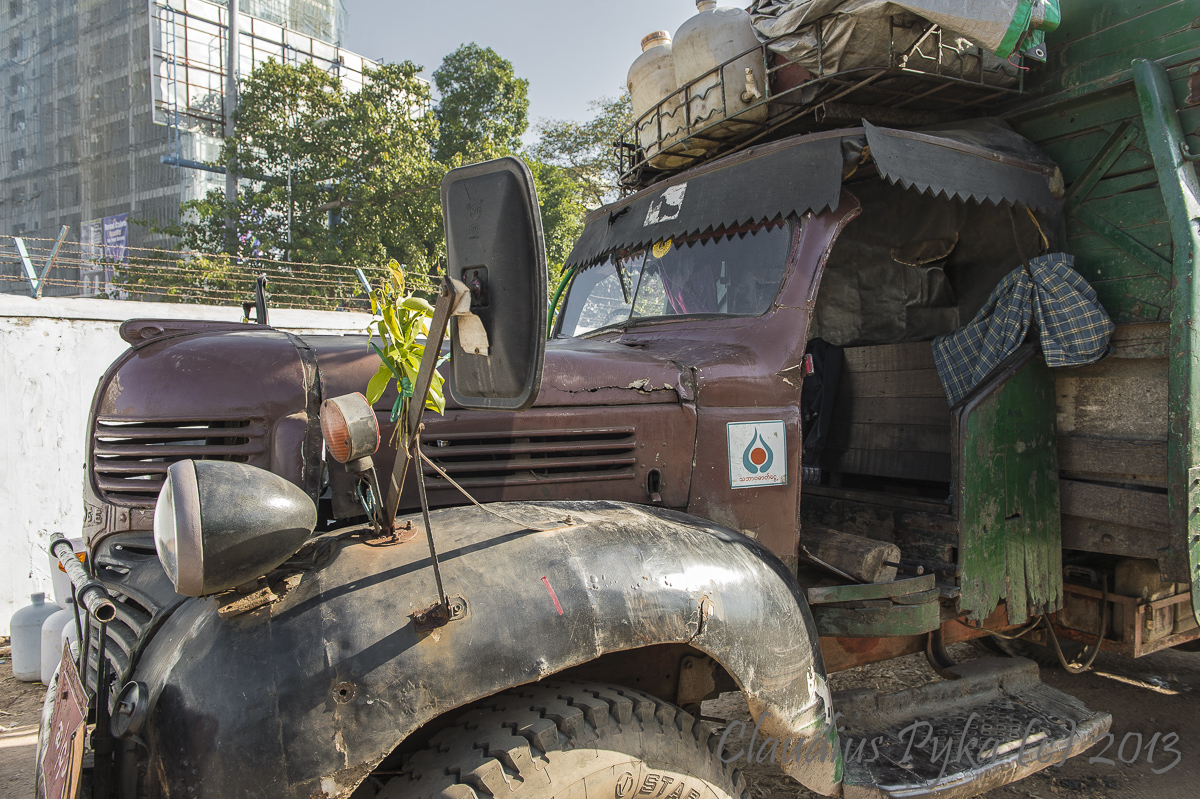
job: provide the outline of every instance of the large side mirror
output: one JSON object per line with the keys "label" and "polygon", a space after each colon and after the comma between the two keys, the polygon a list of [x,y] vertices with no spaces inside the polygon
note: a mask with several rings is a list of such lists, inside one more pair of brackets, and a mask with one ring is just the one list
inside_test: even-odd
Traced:
{"label": "large side mirror", "polygon": [[530,408],[539,393],[544,359],[547,318],[547,269],[541,220],[532,175],[523,161],[512,156],[450,170],[441,184],[441,195],[447,246],[447,274],[470,288],[470,312],[481,320],[488,343],[486,350],[464,349],[457,318],[451,322],[451,354],[448,384],[449,396],[464,408],[518,411]]}

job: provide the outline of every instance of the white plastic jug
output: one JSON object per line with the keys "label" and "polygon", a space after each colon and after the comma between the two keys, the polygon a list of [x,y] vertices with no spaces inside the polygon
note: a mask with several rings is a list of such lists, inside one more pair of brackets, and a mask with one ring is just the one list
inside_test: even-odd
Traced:
{"label": "white plastic jug", "polygon": [[[676,33],[672,53],[678,89],[696,80],[687,92],[688,132],[694,134],[710,125],[727,121],[703,132],[706,139],[727,139],[760,128],[743,122],[761,123],[767,119],[768,107],[765,101],[765,68],[761,49],[755,49],[759,43],[748,13],[738,7],[717,7],[715,0],[697,0],[698,13],[683,23]],[[749,50],[748,54],[721,68],[720,64]],[[718,145],[713,141],[710,148]]]}
{"label": "white plastic jug", "polygon": [[72,622],[66,625],[63,629],[60,635],[60,641],[57,648],[60,656],[64,646],[70,646],[72,658],[78,661],[79,655],[79,633],[75,625],[73,619]]}
{"label": "white plastic jug", "polygon": [[11,635],[12,667],[14,676],[17,680],[29,682],[39,682],[41,675],[41,632],[44,621],[60,609],[54,604],[46,604],[44,593],[31,594],[31,604],[22,608],[14,613],[10,621]]}
{"label": "white plastic jug", "polygon": [[637,140],[651,166],[666,169],[687,166],[693,159],[665,154],[674,151],[672,145],[679,137],[684,124],[684,116],[681,110],[681,97],[676,95],[676,81],[670,34],[666,31],[656,31],[644,37],[641,42],[643,52],[632,64],[627,74],[627,87],[630,94],[633,115],[637,129]]}
{"label": "white plastic jug", "polygon": [[42,683],[49,685],[55,670],[61,660],[63,643],[62,639],[64,627],[68,625],[74,626],[74,610],[60,609],[47,618],[42,625],[41,634],[40,674]]}

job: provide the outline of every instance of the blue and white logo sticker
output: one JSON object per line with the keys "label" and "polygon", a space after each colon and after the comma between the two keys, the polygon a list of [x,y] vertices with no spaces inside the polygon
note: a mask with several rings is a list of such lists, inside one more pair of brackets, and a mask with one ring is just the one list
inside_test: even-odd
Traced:
{"label": "blue and white logo sticker", "polygon": [[787,469],[786,434],[783,420],[770,420],[754,422],[736,422],[727,424],[728,453],[731,487],[735,489],[787,484]]}

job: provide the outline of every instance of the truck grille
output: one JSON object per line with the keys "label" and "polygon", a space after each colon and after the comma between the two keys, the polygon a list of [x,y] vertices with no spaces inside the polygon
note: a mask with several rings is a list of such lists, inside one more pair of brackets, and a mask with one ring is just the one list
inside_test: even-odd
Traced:
{"label": "truck grille", "polygon": [[[635,476],[636,454],[636,431],[634,427],[611,427],[595,429],[456,433],[431,432],[423,439],[422,447],[425,454],[462,486],[480,488],[584,481],[629,479]],[[430,488],[450,488],[449,484],[426,466],[427,484]]]}
{"label": "truck grille", "polygon": [[[102,582],[114,604],[116,612],[114,620],[103,626],[105,672],[111,678],[109,699],[110,705],[121,688],[131,677],[144,646],[169,614],[186,599],[174,593],[158,559],[153,542],[148,534],[139,534],[134,537],[123,537],[119,543],[108,540],[94,556],[95,577]],[[96,689],[102,627],[97,622],[84,620],[88,631],[86,653],[80,675],[88,689]]]}
{"label": "truck grille", "polygon": [[[110,592],[117,612],[116,618],[105,626],[105,657],[107,673],[114,677],[117,691],[128,680],[145,635],[158,609],[152,606],[146,606],[131,597]],[[87,685],[95,686],[99,649],[100,625],[93,622],[90,628],[87,668]]]}
{"label": "truck grille", "polygon": [[112,419],[96,419],[92,444],[92,464],[95,486],[101,498],[109,501],[148,507],[153,506],[170,465],[182,459],[245,461],[263,452],[264,426],[259,420],[240,419],[216,420],[127,421]]}

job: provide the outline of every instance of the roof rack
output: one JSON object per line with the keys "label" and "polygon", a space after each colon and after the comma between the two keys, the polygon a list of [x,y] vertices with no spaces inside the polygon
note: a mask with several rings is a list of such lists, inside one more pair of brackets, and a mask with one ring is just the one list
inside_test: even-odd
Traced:
{"label": "roof rack", "polygon": [[[771,49],[771,42],[764,42],[728,60],[664,98],[627,128],[615,144],[620,165],[618,184],[624,196],[684,170],[757,144],[792,135],[855,125],[864,119],[878,125],[903,128],[948,123],[985,115],[1004,106],[1022,93],[1025,67],[1017,60],[1002,61],[974,45],[964,48],[961,38],[927,21],[907,22],[891,17],[889,43],[878,64],[825,72],[828,17],[804,27],[816,46],[816,64],[789,59]],[[750,83],[726,86],[727,72],[732,84],[736,70],[728,67],[752,56],[761,67],[766,90],[749,93]],[[709,109],[707,117],[693,121],[694,108]],[[910,45],[897,47],[897,32]],[[984,68],[989,63],[1007,67],[1003,70]]]}

